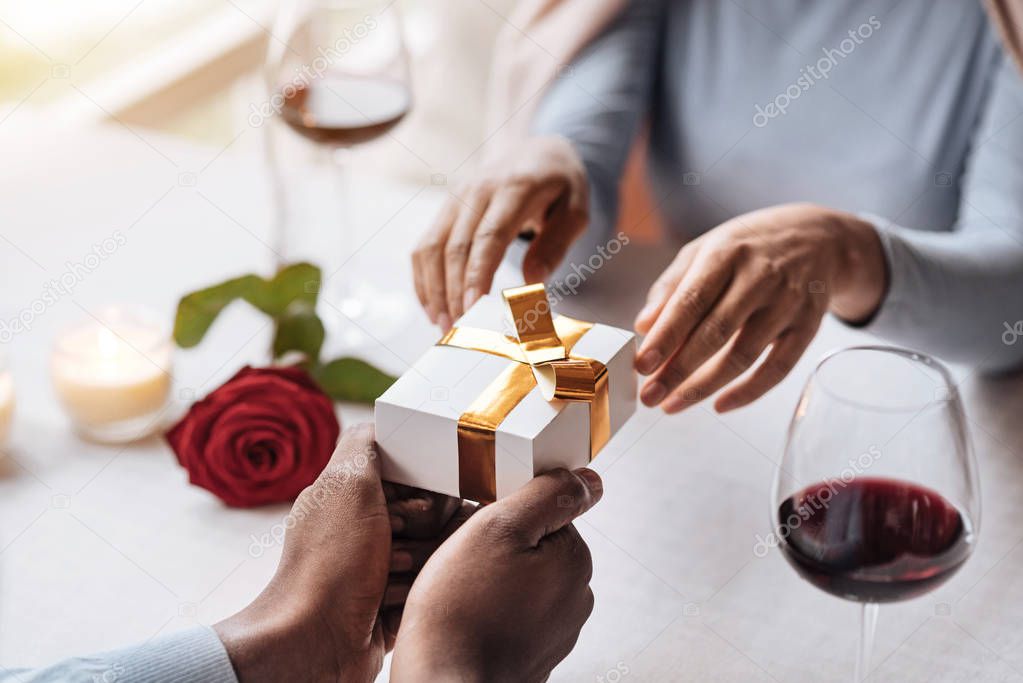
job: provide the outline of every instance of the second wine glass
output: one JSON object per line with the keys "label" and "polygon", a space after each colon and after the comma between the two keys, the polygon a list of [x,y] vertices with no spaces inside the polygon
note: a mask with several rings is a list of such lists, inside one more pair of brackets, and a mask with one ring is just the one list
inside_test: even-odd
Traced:
{"label": "second wine glass", "polygon": [[784,557],[806,581],[838,597],[861,603],[861,633],[855,680],[862,680],[868,673],[878,603],[914,598],[938,587],[960,568],[972,552],[981,519],[976,465],[960,399],[949,372],[937,361],[921,353],[889,347],[854,347],[825,356],[806,384],[790,424],[785,453],[776,474],[770,515]]}
{"label": "second wine glass", "polygon": [[356,254],[373,237],[372,230],[361,230],[352,211],[350,149],[388,134],[410,111],[412,104],[409,69],[401,19],[394,0],[284,0],[274,25],[266,59],[266,79],[273,107],[287,128],[314,146],[319,163],[295,171],[294,156],[301,156],[301,150],[285,150],[287,140],[274,139],[272,126],[267,146],[278,212],[275,246],[279,260],[311,260],[323,268],[322,315],[329,335],[346,348],[366,343],[369,334],[387,336],[389,329],[400,325],[406,297],[375,284],[357,265]]}

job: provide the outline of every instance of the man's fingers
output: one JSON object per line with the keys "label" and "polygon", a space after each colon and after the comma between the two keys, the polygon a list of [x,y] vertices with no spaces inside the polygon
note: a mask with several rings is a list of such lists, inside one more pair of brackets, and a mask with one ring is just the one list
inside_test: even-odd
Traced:
{"label": "man's fingers", "polygon": [[470,253],[477,235],[485,226],[490,214],[488,207],[491,201],[491,193],[477,188],[464,198],[462,207],[449,235],[445,250],[444,261],[445,269],[446,308],[453,321],[459,317],[463,311],[463,301],[466,269]]}
{"label": "man's fingers", "polygon": [[344,429],[338,443],[324,471],[343,475],[362,474],[367,473],[378,479],[380,475],[380,460],[376,448],[374,427],[372,423],[361,423]]}
{"label": "man's fingers", "polygon": [[663,411],[670,414],[678,412],[705,399],[748,370],[762,354],[772,340],[776,338],[788,322],[790,312],[784,307],[775,307],[768,309],[762,309],[753,314],[730,343],[721,349],[679,386],[662,404]]}
{"label": "man's fingers", "polygon": [[693,329],[714,306],[732,277],[732,268],[729,262],[719,257],[705,257],[701,255],[684,274],[675,292],[671,295],[641,346],[636,362],[636,369],[642,374],[651,374],[673,356],[686,340]]}
{"label": "man's fingers", "polygon": [[536,547],[544,537],[561,529],[595,505],[602,495],[603,485],[598,473],[586,468],[582,468],[572,471],[560,469],[541,474],[507,497],[489,506],[475,516],[473,520],[499,533],[512,535],[527,547]]}
{"label": "man's fingers", "polygon": [[380,477],[380,460],[376,448],[373,424],[363,423],[345,429],[330,459],[315,481],[303,490],[297,499],[293,510],[309,510],[327,506],[347,516],[357,515],[378,514],[386,524],[386,515]]}
{"label": "man's fingers", "polygon": [[766,358],[748,378],[730,388],[719,397],[715,403],[716,410],[723,412],[744,406],[760,397],[784,379],[795,365],[815,335],[819,325],[819,319],[814,323],[790,329],[781,335],[774,343]]}

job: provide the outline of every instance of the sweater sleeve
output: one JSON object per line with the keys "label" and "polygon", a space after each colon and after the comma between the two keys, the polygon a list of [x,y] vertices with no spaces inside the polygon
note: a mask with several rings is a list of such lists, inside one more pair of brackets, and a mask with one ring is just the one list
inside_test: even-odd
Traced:
{"label": "sweater sleeve", "polygon": [[995,74],[990,98],[975,137],[962,180],[958,218],[951,232],[930,232],[906,228],[888,220],[869,216],[880,236],[889,269],[889,290],[877,316],[864,327],[868,331],[914,348],[990,372],[1011,369],[1023,363],[1023,78],[1007,58]]}
{"label": "sweater sleeve", "polygon": [[534,133],[559,135],[566,138],[578,152],[586,168],[591,188],[591,230],[599,235],[609,234],[617,218],[619,181],[636,133],[648,110],[656,68],[663,0],[631,0],[624,11],[608,28],[580,53],[546,93],[532,123]]}
{"label": "sweater sleeve", "polygon": [[44,668],[32,670],[21,669],[11,670],[0,669],[0,683],[112,683],[116,682],[135,683],[190,683],[196,681],[207,683],[238,683],[226,651],[215,632],[211,628],[203,626],[156,638],[141,644],[113,651],[67,659]]}

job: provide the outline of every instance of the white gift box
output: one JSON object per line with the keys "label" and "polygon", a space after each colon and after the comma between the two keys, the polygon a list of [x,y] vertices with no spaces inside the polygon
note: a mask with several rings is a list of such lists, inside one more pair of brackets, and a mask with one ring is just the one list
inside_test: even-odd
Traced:
{"label": "white gift box", "polygon": [[[375,402],[376,441],[382,454],[383,479],[458,497],[466,497],[460,482],[459,418],[514,360],[473,349],[434,345]],[[497,499],[508,495],[536,475],[555,468],[575,469],[591,462],[590,402],[546,400],[540,386],[534,386],[494,429],[493,474]],[[637,379],[633,368],[636,338],[630,331],[595,323],[572,346],[570,357],[597,360],[606,367],[610,437],[615,435],[636,409]],[[484,296],[454,324],[458,328],[473,328],[497,332],[515,339],[516,333],[507,308],[500,296]]]}

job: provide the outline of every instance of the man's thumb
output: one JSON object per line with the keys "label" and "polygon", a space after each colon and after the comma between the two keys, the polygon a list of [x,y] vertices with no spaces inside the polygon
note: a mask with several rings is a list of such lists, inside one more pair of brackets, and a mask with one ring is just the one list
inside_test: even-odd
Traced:
{"label": "man's thumb", "polygon": [[498,514],[531,546],[536,546],[544,537],[561,529],[595,505],[603,494],[603,484],[598,474],[586,467],[571,471],[559,469],[539,475],[516,492],[488,507],[488,514]]}

